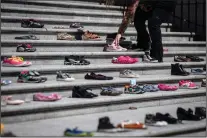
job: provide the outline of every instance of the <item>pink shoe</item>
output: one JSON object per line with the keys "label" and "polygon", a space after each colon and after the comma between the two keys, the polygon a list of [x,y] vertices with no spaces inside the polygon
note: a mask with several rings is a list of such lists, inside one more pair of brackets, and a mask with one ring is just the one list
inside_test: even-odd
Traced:
{"label": "pink shoe", "polygon": [[119,45],[118,44],[117,49],[121,49],[121,51],[127,51],[127,49],[122,47]]}
{"label": "pink shoe", "polygon": [[134,60],[135,63],[139,61],[138,58],[132,58],[129,56],[125,56],[126,58]]}
{"label": "pink shoe", "polygon": [[12,96],[2,96],[1,99],[5,104],[6,105],[20,105],[24,103],[24,101],[22,100],[12,100]]}
{"label": "pink shoe", "polygon": [[19,67],[24,67],[32,65],[32,63],[28,61],[24,61],[22,57],[16,57],[14,56],[10,58],[5,58],[2,63],[2,66]]}
{"label": "pink shoe", "polygon": [[198,89],[199,88],[196,84],[192,82],[187,80],[188,81],[182,80],[179,82],[179,85],[180,89]]}
{"label": "pink shoe", "polygon": [[159,84],[158,87],[161,91],[175,91],[179,88],[176,86],[172,86],[164,84]]}
{"label": "pink shoe", "polygon": [[129,59],[123,56],[121,56],[117,58],[114,57],[112,60],[112,63],[117,64],[134,64],[135,63],[133,59]]}
{"label": "pink shoe", "polygon": [[164,53],[165,52],[168,52],[168,49],[167,48],[163,48]]}
{"label": "pink shoe", "polygon": [[55,93],[48,96],[45,95],[41,93],[38,93],[34,95],[33,98],[34,101],[56,101],[61,99],[63,98],[59,95]]}

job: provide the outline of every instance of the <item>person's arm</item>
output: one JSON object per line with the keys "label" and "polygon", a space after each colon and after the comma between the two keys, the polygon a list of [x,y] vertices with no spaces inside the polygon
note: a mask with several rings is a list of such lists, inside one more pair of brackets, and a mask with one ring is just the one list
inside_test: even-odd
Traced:
{"label": "person's arm", "polygon": [[127,28],[129,23],[131,22],[134,16],[136,10],[139,4],[140,0],[135,0],[133,4],[129,7],[127,9],[126,13],[125,13],[121,24],[118,31],[117,35],[115,39],[112,43],[112,45],[118,46],[119,44],[120,39],[122,35],[123,35]]}
{"label": "person's arm", "polygon": [[133,19],[137,6],[138,7],[140,0],[135,0],[133,4],[129,7],[127,9],[127,11],[126,11],[121,24],[119,28],[118,33],[119,34],[123,35],[127,28],[129,24]]}

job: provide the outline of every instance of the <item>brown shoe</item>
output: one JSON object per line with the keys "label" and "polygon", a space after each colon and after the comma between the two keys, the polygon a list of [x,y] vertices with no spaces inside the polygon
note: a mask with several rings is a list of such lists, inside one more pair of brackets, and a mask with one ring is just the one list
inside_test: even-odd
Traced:
{"label": "brown shoe", "polygon": [[88,31],[86,31],[82,36],[82,40],[93,40],[100,41],[101,39],[99,35],[92,33]]}
{"label": "brown shoe", "polygon": [[75,37],[69,34],[65,33],[58,33],[57,36],[57,40],[75,40]]}

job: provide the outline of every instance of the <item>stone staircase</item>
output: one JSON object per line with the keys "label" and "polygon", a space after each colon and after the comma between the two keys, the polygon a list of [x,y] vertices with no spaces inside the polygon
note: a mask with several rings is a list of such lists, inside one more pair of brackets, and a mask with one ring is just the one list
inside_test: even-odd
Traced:
{"label": "stone staircase", "polygon": [[[143,95],[122,95],[118,97],[99,97],[95,99],[75,99],[69,98],[72,93],[71,89],[75,86],[79,85],[93,88],[93,93],[100,94],[100,86],[113,86],[122,89],[125,84],[129,83],[130,79],[123,79],[119,78],[119,72],[123,69],[131,69],[141,75],[136,82],[142,84],[146,83],[153,84],[161,83],[176,84],[181,80],[191,80],[199,84],[205,76],[196,76],[192,75],[184,77],[182,76],[170,76],[170,68],[174,55],[196,55],[205,58],[206,54],[205,50],[207,42],[193,41],[194,34],[187,32],[171,32],[171,24],[164,23],[162,26],[163,42],[164,47],[168,49],[164,54],[164,63],[150,64],[152,63],[141,63],[141,57],[139,63],[132,65],[113,65],[110,60],[115,56],[126,55],[134,57],[140,57],[145,53],[136,51],[120,52],[102,52],[105,41],[105,37],[107,33],[112,33],[117,31],[122,19],[122,14],[119,7],[112,6],[107,7],[94,2],[76,1],[69,0],[67,1],[52,1],[2,0],[1,9],[1,51],[1,56],[10,56],[14,55],[23,57],[26,60],[32,61],[33,65],[29,67],[20,67],[16,68],[8,67],[1,67],[1,78],[12,80],[13,84],[9,86],[1,86],[1,95],[11,95],[15,98],[22,99],[29,96],[32,100],[32,94],[39,92],[49,93],[58,92],[64,97],[61,101],[50,103],[33,102],[24,104],[19,106],[7,106],[1,108],[1,116],[2,122],[10,124],[14,123],[31,121],[69,116],[73,116],[122,110],[129,108],[129,106],[134,106],[142,108],[185,103],[201,102],[206,100],[206,89],[202,88],[195,90],[179,90],[175,92],[167,92],[147,93]],[[102,36],[103,41],[63,41],[57,40],[57,32],[68,32],[72,34],[78,33],[76,29],[53,29],[52,26],[67,26],[74,22],[79,22],[85,26],[83,27]],[[48,78],[47,82],[39,84],[24,84],[16,83],[19,72],[26,69],[31,70],[36,70]],[[84,55],[92,64],[88,66],[64,66],[64,57],[70,55]],[[108,81],[89,81],[84,79],[85,74],[92,71],[106,75],[114,76],[114,80]],[[21,19],[27,19],[32,18],[41,21],[47,29],[21,28]],[[31,53],[16,53],[16,46],[20,43],[30,43],[37,48],[37,52]],[[56,82],[56,72],[60,70],[69,73],[77,79],[73,82]],[[199,68],[204,66],[207,62],[199,62],[197,63],[189,62],[187,63],[182,63],[188,72],[192,68]],[[14,40],[15,36],[33,34],[40,38],[40,40]],[[127,40],[132,36],[136,36],[136,32],[134,26],[130,25],[125,34]]]}

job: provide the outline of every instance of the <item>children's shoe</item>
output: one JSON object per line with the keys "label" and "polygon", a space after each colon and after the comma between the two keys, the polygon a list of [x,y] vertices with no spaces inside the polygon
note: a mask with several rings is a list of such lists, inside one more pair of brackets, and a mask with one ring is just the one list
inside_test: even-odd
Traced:
{"label": "children's shoe", "polygon": [[194,83],[190,81],[187,81],[183,80],[179,82],[179,85],[180,89],[198,89],[199,87]]}
{"label": "children's shoe", "polygon": [[56,101],[61,99],[63,98],[59,95],[55,93],[48,96],[45,95],[41,93],[38,93],[33,95],[33,100],[36,101],[44,101],[42,102]]}
{"label": "children's shoe", "polygon": [[112,63],[117,64],[132,64],[136,63],[135,59],[122,56],[121,56],[117,58],[115,57],[113,57],[112,62]]}
{"label": "children's shoe", "polygon": [[203,79],[202,82],[201,87],[206,87],[206,79]]}
{"label": "children's shoe", "polygon": [[122,123],[118,124],[117,128],[118,127],[119,128],[132,129],[146,129],[147,127],[146,128],[145,124],[139,122],[135,122],[127,120],[128,121],[123,121]]}
{"label": "children's shoe", "polygon": [[92,137],[94,134],[91,132],[89,132],[78,130],[78,128],[73,128],[75,129],[66,129],[64,133],[64,136],[69,137]]}
{"label": "children's shoe", "polygon": [[121,70],[119,77],[122,78],[139,78],[140,77],[139,74],[137,74],[130,70],[123,70],[122,72]]}
{"label": "children's shoe", "polygon": [[123,92],[116,89],[112,87],[103,87],[102,86],[100,95],[105,96],[118,96],[122,94]]}
{"label": "children's shoe", "polygon": [[158,88],[162,91],[175,91],[179,88],[178,87],[174,85],[173,87],[173,85],[159,84],[158,83]]}
{"label": "children's shoe", "polygon": [[76,79],[72,77],[67,73],[63,73],[60,71],[57,72],[56,80],[59,81],[65,81],[70,82],[75,80]]}
{"label": "children's shoe", "polygon": [[1,80],[1,86],[3,86],[10,85],[12,82],[13,81],[7,80]]}
{"label": "children's shoe", "polygon": [[29,44],[21,44],[17,46],[16,52],[35,52],[36,50],[37,49],[33,47]]}
{"label": "children's shoe", "polygon": [[191,69],[191,74],[194,75],[206,75],[206,71],[205,71],[201,69]]}
{"label": "children's shoe", "polygon": [[29,61],[24,61],[22,57],[16,57],[14,56],[10,58],[5,58],[2,62],[2,66],[13,67],[26,67],[31,65],[33,64]]}
{"label": "children's shoe", "polygon": [[101,40],[100,36],[94,33],[88,32],[90,31],[85,31],[85,32],[82,36],[82,40],[90,40],[97,41],[101,41]]}
{"label": "children's shoe", "polygon": [[145,124],[149,126],[163,127],[167,126],[169,124],[165,121],[158,121],[155,115],[151,114],[146,114],[145,119]]}
{"label": "children's shoe", "polygon": [[74,28],[78,29],[81,28],[85,28],[79,23],[72,23],[71,25],[70,23],[70,28]]}
{"label": "children's shoe", "polygon": [[47,78],[45,77],[38,76],[39,72],[38,74],[30,71],[23,71],[19,74],[17,82],[22,83],[42,83],[47,81]]}
{"label": "children's shoe", "polygon": [[24,101],[22,100],[14,100],[13,101],[12,96],[2,96],[1,99],[6,105],[20,105],[24,103]]}
{"label": "children's shoe", "polygon": [[57,40],[72,40],[70,41],[75,40],[75,37],[67,33],[58,33],[57,36]]}
{"label": "children's shoe", "polygon": [[42,24],[39,22],[33,19],[24,19],[26,20],[22,20],[21,25],[21,27],[26,28],[43,28],[44,26],[44,24]]}

